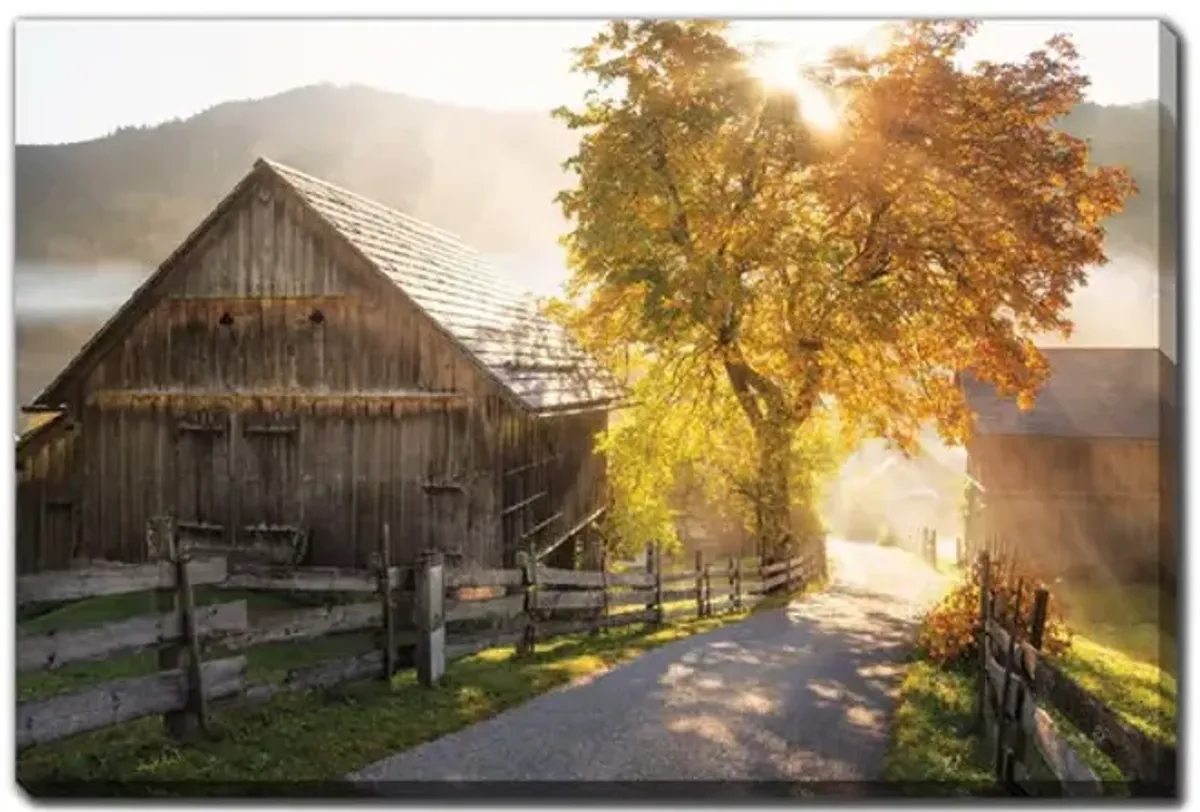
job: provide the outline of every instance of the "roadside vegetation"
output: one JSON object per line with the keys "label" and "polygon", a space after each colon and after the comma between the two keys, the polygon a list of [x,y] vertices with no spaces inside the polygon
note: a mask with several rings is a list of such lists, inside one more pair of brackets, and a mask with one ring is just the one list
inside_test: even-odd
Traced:
{"label": "roadside vegetation", "polygon": [[[487,718],[549,690],[602,672],[660,646],[745,619],[750,614],[784,606],[791,600],[824,587],[821,581],[791,595],[772,596],[750,610],[700,619],[683,618],[657,626],[628,626],[599,633],[571,635],[539,643],[533,657],[517,658],[512,646],[499,647],[451,662],[442,683],[433,689],[419,687],[412,670],[400,671],[390,683],[362,682],[302,693],[283,694],[260,706],[221,708],[210,717],[213,739],[184,745],[168,737],[159,718],[153,717],[31,748],[19,754],[17,772],[20,782],[36,794],[100,793],[109,785],[113,794],[302,794],[348,791],[338,783],[347,774],[395,752],[422,744]],[[308,642],[270,644],[247,650],[248,681],[271,679],[285,671],[325,659],[370,650],[370,635],[346,634]],[[144,652],[118,660],[20,676],[21,698],[45,697],[92,682],[157,671],[154,652]],[[23,629],[38,632],[124,617],[144,606],[121,597],[85,600],[27,621]],[[260,610],[264,600],[277,605],[279,597],[250,593]]]}
{"label": "roadside vegetation", "polygon": [[[938,785],[948,794],[990,794],[997,791],[991,753],[972,726],[978,653],[974,631],[979,602],[978,572],[965,570],[945,598],[924,617],[893,720],[885,777],[919,794],[938,793]],[[1153,653],[1174,650],[1169,641],[1147,646],[1147,625],[1157,623],[1148,607],[1156,604],[1132,588],[1123,602],[1114,594],[1106,600],[1084,589],[1052,589],[1043,650],[1064,672],[1129,723],[1168,745],[1176,745],[1176,680]],[[1058,711],[1047,708],[1063,735],[1105,783],[1106,794],[1125,795],[1124,776],[1114,762]],[[992,584],[1010,599],[1015,592],[1015,574],[998,569]],[[1029,753],[1033,777],[1050,777],[1033,752]],[[1026,600],[1022,621],[1028,624],[1031,601]],[[1125,618],[1124,629],[1115,617]]]}

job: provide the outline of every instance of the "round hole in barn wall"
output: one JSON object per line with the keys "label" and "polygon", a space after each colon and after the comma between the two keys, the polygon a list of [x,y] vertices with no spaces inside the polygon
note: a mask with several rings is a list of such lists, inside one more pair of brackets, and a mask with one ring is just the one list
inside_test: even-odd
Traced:
{"label": "round hole in barn wall", "polygon": [[233,324],[233,319],[231,315],[227,312],[222,314],[219,320],[219,324],[223,326],[229,326]]}
{"label": "round hole in barn wall", "polygon": [[318,309],[319,310],[314,310],[310,313],[309,318],[310,322],[317,325],[324,323],[325,319],[322,311]]}

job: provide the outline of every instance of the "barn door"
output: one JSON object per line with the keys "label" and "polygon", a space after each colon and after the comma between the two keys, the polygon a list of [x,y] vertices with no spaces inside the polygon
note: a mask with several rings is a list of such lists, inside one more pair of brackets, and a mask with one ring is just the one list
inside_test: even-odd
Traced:
{"label": "barn door", "polygon": [[238,521],[239,545],[257,549],[270,558],[289,560],[288,550],[297,549],[305,532],[300,491],[299,460],[299,424],[294,418],[281,418],[273,415],[248,413],[240,415],[239,420],[236,487],[239,501]]}
{"label": "barn door", "polygon": [[175,513],[177,526],[183,538],[197,543],[227,544],[231,538],[228,524],[229,492],[229,419],[226,413],[208,411],[189,414],[177,422],[175,473]]}

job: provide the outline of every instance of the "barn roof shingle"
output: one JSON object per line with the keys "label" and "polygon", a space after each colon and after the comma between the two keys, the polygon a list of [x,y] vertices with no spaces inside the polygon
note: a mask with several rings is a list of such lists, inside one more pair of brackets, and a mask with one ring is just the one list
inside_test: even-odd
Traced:
{"label": "barn roof shingle", "polygon": [[273,161],[260,159],[388,278],[477,359],[519,400],[534,412],[591,406],[619,400],[623,393],[605,370],[573,342],[563,329],[540,312],[535,298],[452,234],[335,185]]}
{"label": "barn roof shingle", "polygon": [[1176,402],[1174,373],[1175,365],[1160,350],[1151,348],[1042,348],[1050,367],[1047,381],[1037,396],[1034,408],[1026,412],[1018,408],[1014,397],[1001,397],[991,385],[964,373],[959,377],[969,406],[976,415],[975,433],[981,435],[1030,435],[1068,437],[1153,439],[1160,437],[1162,420],[1173,414]]}

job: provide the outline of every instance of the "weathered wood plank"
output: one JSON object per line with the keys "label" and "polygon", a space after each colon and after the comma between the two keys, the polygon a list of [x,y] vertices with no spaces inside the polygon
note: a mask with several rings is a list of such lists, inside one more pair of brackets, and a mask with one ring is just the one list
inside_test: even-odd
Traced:
{"label": "weathered wood plank", "polygon": [[[73,693],[34,702],[19,703],[17,707],[17,730],[18,748],[56,740],[71,735],[114,725],[149,715],[165,713],[184,708],[187,692],[186,677],[183,671],[177,669],[146,676],[112,681]],[[244,689],[245,657],[235,657],[203,663],[201,670],[202,683],[206,697],[217,698],[238,693]]]}
{"label": "weathered wood plank", "polygon": [[674,572],[664,571],[662,577],[664,584],[669,584],[685,580],[690,581],[694,581],[701,573],[694,570],[690,571],[678,571]]}
{"label": "weathered wood plank", "polygon": [[[174,568],[168,561],[142,564],[93,564],[85,568],[19,576],[17,580],[17,604],[76,600],[86,598],[172,588],[175,583]],[[193,585],[215,584],[224,581],[227,575],[226,561],[222,558],[205,558],[189,562],[189,576]]]}
{"label": "weathered wood plank", "polygon": [[715,583],[709,587],[709,599],[714,601],[719,598],[732,597],[734,593],[734,587],[731,585],[719,585]]}
{"label": "weathered wood plank", "polygon": [[695,587],[688,589],[676,589],[670,590],[664,589],[661,594],[661,598],[664,603],[682,600],[695,600]]}
{"label": "weathered wood plank", "polygon": [[558,569],[538,566],[538,582],[543,585],[564,586],[576,586],[598,588],[603,586],[603,578],[600,572],[592,571],[582,571]]}
{"label": "weathered wood plank", "polygon": [[381,626],[383,617],[382,605],[378,602],[364,603],[273,612],[256,617],[254,625],[243,633],[224,643],[224,647],[237,650],[268,643],[305,639]]}
{"label": "weathered wood plank", "polygon": [[[376,593],[378,585],[378,576],[370,570],[352,570],[329,567],[308,567],[300,569],[244,566],[231,573],[224,580],[224,585],[232,588],[316,592],[322,591]],[[392,568],[391,575],[394,584],[400,581],[400,568]]]}
{"label": "weathered wood plank", "polygon": [[788,573],[784,572],[778,575],[768,578],[763,581],[760,588],[765,591],[772,590],[784,585],[788,582]]}
{"label": "weathered wood plank", "polygon": [[[1064,783],[1064,787],[1070,795],[1083,797],[1094,797],[1101,794],[1100,779],[1073,747],[1059,733],[1052,717],[1036,705],[1036,695],[1027,693],[1020,721],[1022,729],[1031,736],[1034,743],[1057,778]],[[987,659],[987,676],[997,698],[1002,696],[1005,678],[1005,667],[993,657]],[[1016,710],[1016,691],[1010,691],[1004,712],[1013,715]],[[1018,674],[1012,674],[1011,680],[1022,680]]]}
{"label": "weathered wood plank", "polygon": [[467,637],[455,638],[446,645],[446,655],[448,659],[455,659],[477,653],[489,649],[518,644],[524,634],[520,631],[505,631],[497,633]]}
{"label": "weathered wood plank", "polygon": [[447,569],[446,574],[446,587],[452,589],[466,587],[509,586],[520,586],[522,582],[522,574],[519,569],[509,570],[483,570],[461,569]]}
{"label": "weathered wood plank", "polygon": [[[119,651],[138,649],[177,639],[181,636],[178,613],[172,612],[156,616],[145,616],[80,629],[60,630],[37,636],[19,637],[17,642],[18,670],[55,669],[71,663],[102,660]],[[246,601],[237,601],[196,608],[197,633],[202,637],[246,631],[248,621]]]}
{"label": "weathered wood plank", "polygon": [[759,569],[761,576],[765,579],[778,573],[784,572],[791,562],[785,560],[762,566]]}
{"label": "weathered wood plank", "polygon": [[602,607],[604,603],[604,597],[599,591],[591,592],[579,591],[567,592],[550,591],[539,591],[537,599],[537,609],[542,612],[552,612],[558,610],[596,608]]}
{"label": "weathered wood plank", "polygon": [[655,598],[655,590],[651,589],[643,590],[632,590],[625,592],[618,592],[610,594],[609,601],[609,605],[611,609],[618,609],[621,607],[631,605],[639,605],[644,606],[652,602]]}
{"label": "weathered wood plank", "polygon": [[625,572],[623,573],[609,573],[607,577],[609,586],[640,587],[653,587],[655,580],[652,573],[636,572]]}
{"label": "weathered wood plank", "polygon": [[445,622],[449,623],[492,618],[512,619],[522,614],[525,609],[525,600],[524,595],[514,595],[487,600],[474,600],[446,601],[445,608]]}

